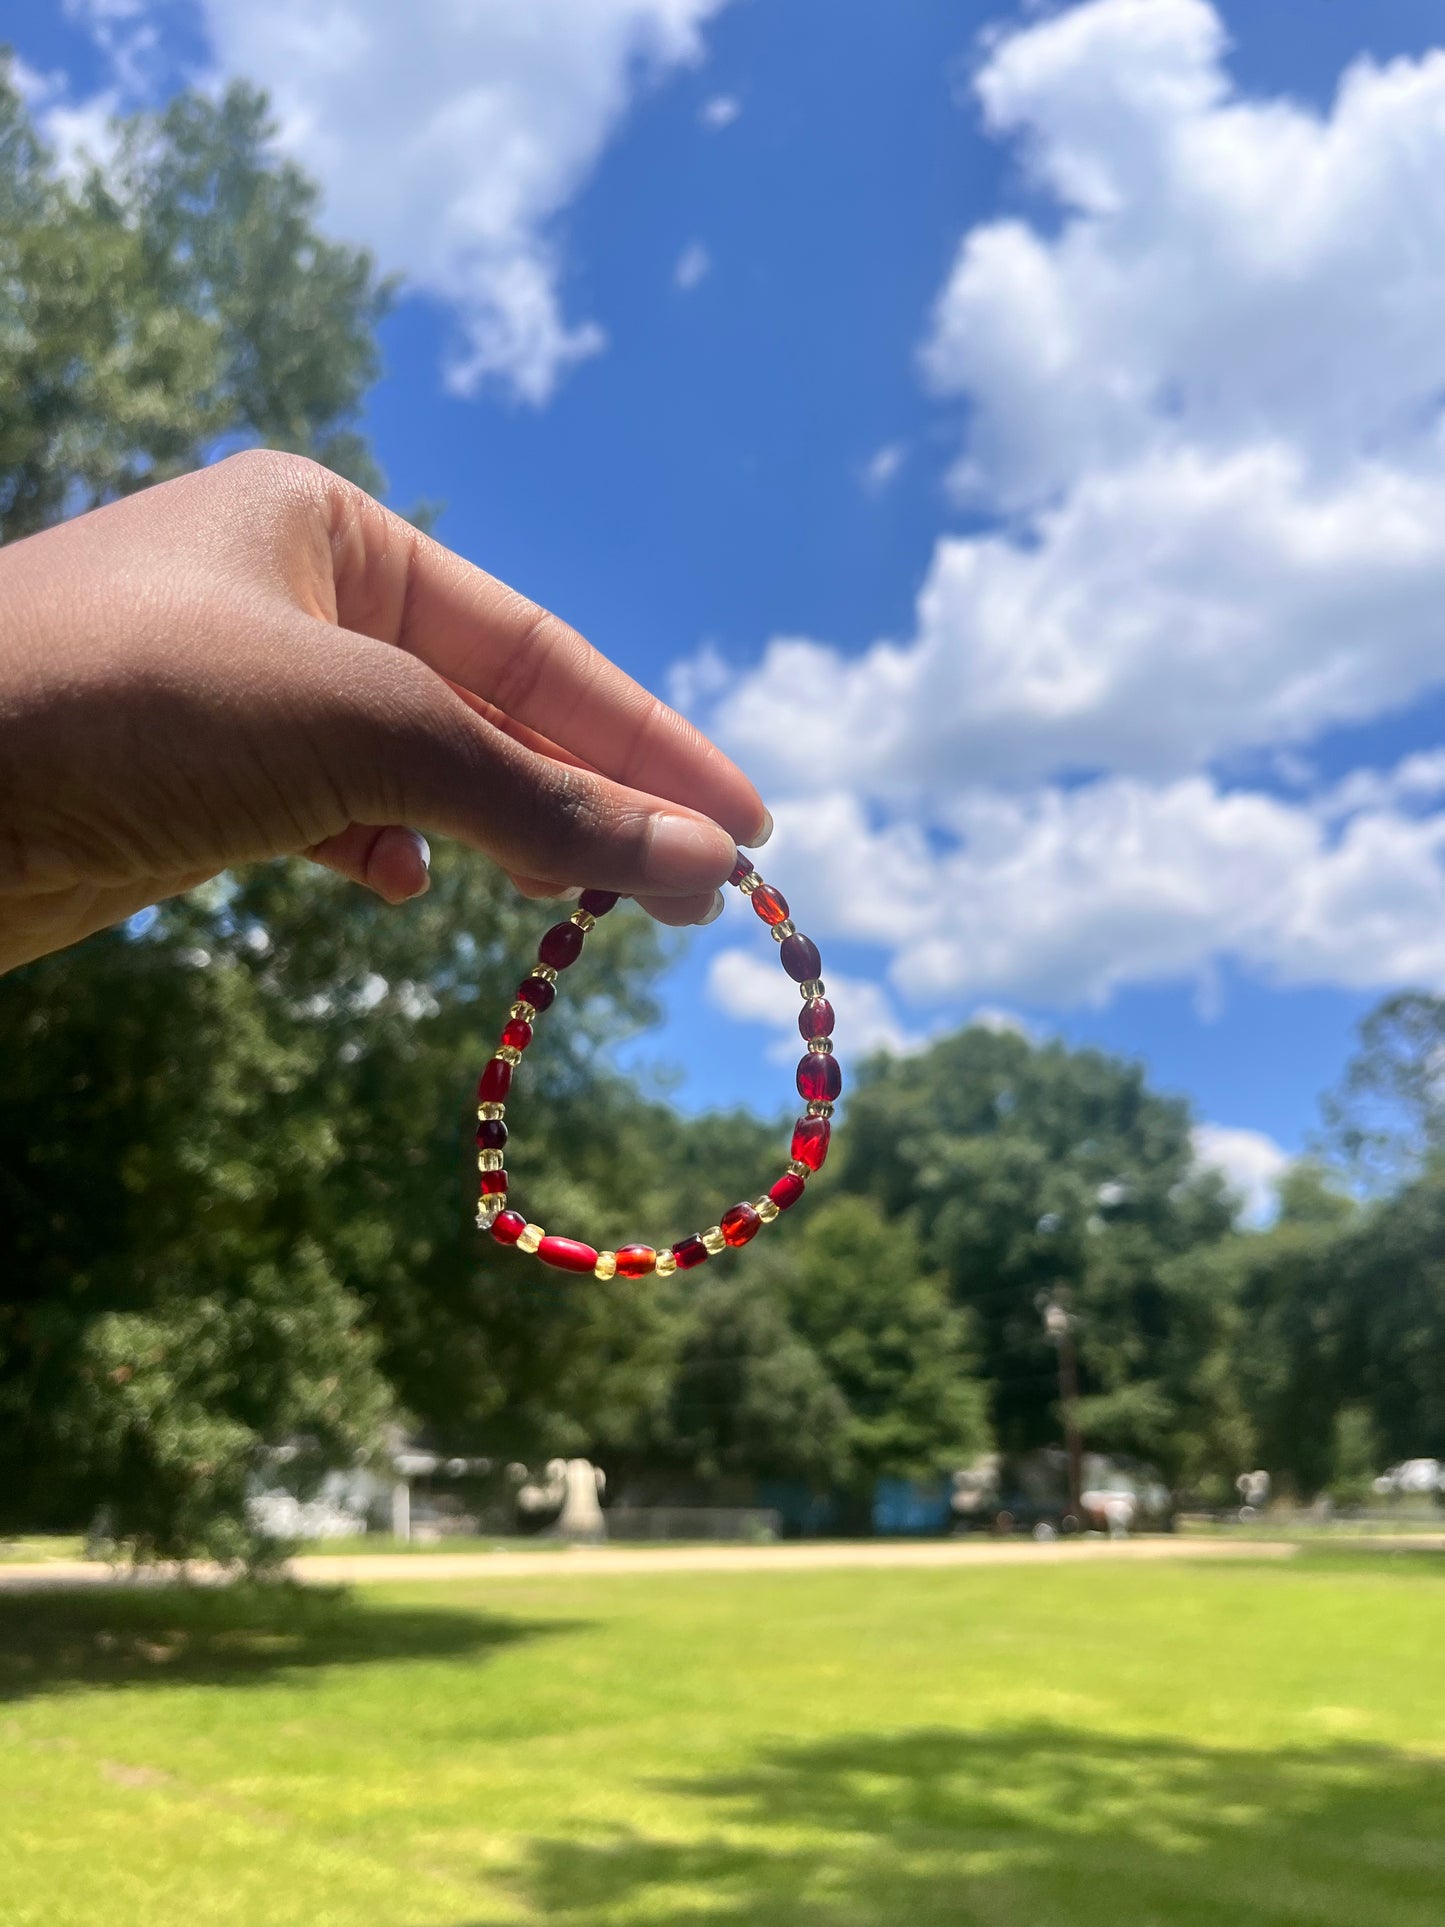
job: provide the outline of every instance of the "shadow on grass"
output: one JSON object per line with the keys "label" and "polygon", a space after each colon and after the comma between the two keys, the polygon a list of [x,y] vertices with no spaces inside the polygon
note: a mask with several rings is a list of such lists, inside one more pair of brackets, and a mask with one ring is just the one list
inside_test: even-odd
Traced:
{"label": "shadow on grass", "polygon": [[602,1841],[535,1840],[519,1877],[520,1895],[549,1923],[664,1922],[671,1927],[1238,1927],[1436,1927],[1445,1913],[1445,1773],[1440,1763],[1358,1745],[1267,1753],[1107,1735],[1037,1724],[973,1734],[942,1730],[853,1735],[823,1744],[775,1749],[738,1775],[669,1786],[699,1801],[696,1836],[661,1840],[623,1831]]}
{"label": "shadow on grass", "polygon": [[470,1659],[518,1642],[576,1629],[575,1621],[531,1621],[451,1608],[407,1607],[365,1599],[344,1589],[242,1584],[212,1588],[160,1587],[73,1593],[0,1595],[0,1702],[73,1689],[181,1683],[231,1687],[262,1683],[301,1669],[383,1662]]}

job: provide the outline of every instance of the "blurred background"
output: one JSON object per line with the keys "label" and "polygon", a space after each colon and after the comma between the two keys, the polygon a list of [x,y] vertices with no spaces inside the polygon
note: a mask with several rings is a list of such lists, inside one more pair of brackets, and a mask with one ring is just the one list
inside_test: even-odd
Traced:
{"label": "blurred background", "polygon": [[[224,1757],[203,1692],[246,1683],[312,1744],[302,1681],[375,1680],[368,1731],[393,1730],[419,1691],[440,1733],[463,1668],[490,1667],[534,1723],[451,1734],[473,1804],[405,1829],[382,1792],[265,1754],[266,1800],[314,1822],[280,1892],[254,1885],[240,1816],[234,1862],[97,1846],[84,1878],[60,1847],[78,1791],[47,1755],[71,1730],[40,1725],[19,1774],[39,1884],[17,1886],[15,1920],[141,1919],[158,1894],[211,1920],[665,1920],[1426,1921],[1445,1866],[1429,1839],[1438,1531],[1445,1492],[1445,654],[1445,37],[1424,0],[1102,0],[1016,9],[932,0],[335,0],[323,10],[266,0],[0,2],[0,540],[257,443],[314,454],[567,619],[716,737],[758,782],[777,820],[765,867],[824,950],[847,1082],[827,1167],[763,1242],[667,1281],[562,1284],[474,1231],[473,1081],[546,915],[465,854],[438,848],[429,895],[397,911],[301,864],[233,877],[0,981],[0,1517],[4,1661],[16,1698],[48,1707],[149,1680],[178,1695],[176,1724],[102,1780],[118,1814],[139,1790],[183,1833],[257,1759],[258,1725]],[[783,1159],[797,1002],[737,904],[706,936],[680,940],[622,909],[589,943],[584,993],[529,1051],[513,1185],[530,1218],[603,1244],[677,1238],[762,1186]],[[599,1650],[549,1590],[334,1596],[26,1593],[20,1569],[114,1555],[271,1567],[302,1545],[489,1549],[529,1541],[961,1541],[959,1573],[750,1581],[588,1594]],[[664,1751],[566,1846],[525,1817],[557,1734],[610,1736],[571,1766],[584,1810],[658,1653],[677,1671]],[[1159,1533],[1185,1562],[968,1567],[968,1549],[1009,1543],[1038,1560]],[[661,1794],[681,1731],[711,1734],[690,1817]],[[993,1654],[970,1716],[955,1671],[965,1650]],[[1276,1806],[1293,1817],[1231,1844],[1226,1816]],[[389,1767],[421,1808],[427,1745]],[[569,1686],[519,1653],[544,1631]],[[1373,1839],[1361,1887],[1329,1857]],[[1220,1874],[1217,1897],[1192,1891],[1189,1856]]]}

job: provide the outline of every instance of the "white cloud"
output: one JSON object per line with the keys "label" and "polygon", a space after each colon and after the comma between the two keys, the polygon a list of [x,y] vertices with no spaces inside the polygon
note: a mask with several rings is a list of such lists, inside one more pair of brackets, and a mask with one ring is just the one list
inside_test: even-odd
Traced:
{"label": "white cloud", "polygon": [[642,85],[702,55],[701,28],[726,0],[450,0],[448,5],[397,6],[390,0],[332,0],[321,12],[289,0],[200,0],[214,58],[223,73],[245,75],[268,88],[281,118],[283,145],[323,183],[328,223],[337,234],[371,245],[385,269],[402,271],[411,287],[444,301],[458,316],[462,341],[449,366],[449,382],[460,393],[497,383],[527,402],[544,403],[568,369],[603,348],[605,336],[595,321],[568,319],[563,298],[564,263],[558,217],[584,184]]}
{"label": "white cloud", "polygon": [[711,131],[722,131],[733,124],[741,115],[742,107],[740,100],[735,95],[724,94],[711,97],[703,105],[699,113],[699,119],[702,125]]}
{"label": "white cloud", "polygon": [[882,493],[899,474],[906,458],[906,450],[902,443],[892,442],[879,447],[865,464],[862,473],[863,484],[871,493]]}
{"label": "white cloud", "polygon": [[679,257],[674,269],[674,283],[683,292],[693,291],[710,273],[712,265],[711,257],[705,246],[699,242],[694,241],[685,248]]}
{"label": "white cloud", "polygon": [[1204,1123],[1195,1127],[1192,1137],[1196,1165],[1221,1171],[1242,1203],[1244,1222],[1257,1227],[1269,1221],[1277,1210],[1277,1184],[1291,1160],[1274,1139],[1264,1133],[1251,1129]]}
{"label": "white cloud", "polygon": [[[800,1003],[796,987],[778,967],[775,957],[736,947],[719,953],[709,966],[707,993],[716,1007],[735,1020],[767,1024],[779,1033],[768,1054],[775,1061],[795,1062],[806,1048],[797,1028]],[[837,1022],[836,1036],[840,1055],[856,1060],[876,1049],[901,1054],[920,1048],[924,1039],[900,1022],[885,991],[875,983],[829,971],[825,980]]]}

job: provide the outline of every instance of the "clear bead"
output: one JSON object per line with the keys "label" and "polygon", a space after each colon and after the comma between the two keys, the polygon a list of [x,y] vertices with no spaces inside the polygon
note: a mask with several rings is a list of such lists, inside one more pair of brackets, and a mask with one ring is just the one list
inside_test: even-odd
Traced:
{"label": "clear bead", "polygon": [[503,1118],[505,1112],[505,1103],[489,1100],[478,1105],[478,1116],[480,1120],[491,1120]]}
{"label": "clear bead", "polygon": [[514,1067],[520,1065],[522,1052],[516,1047],[511,1045],[501,1045],[493,1055]]}
{"label": "clear bead", "polygon": [[701,1234],[703,1244],[711,1254],[719,1254],[727,1248],[727,1243],[720,1225],[715,1225],[704,1230]]}
{"label": "clear bead", "polygon": [[532,1023],[537,1013],[535,1007],[524,1000],[517,1000],[512,1003],[509,1010],[509,1015],[511,1019]]}
{"label": "clear bead", "polygon": [[670,1249],[660,1249],[657,1254],[655,1269],[655,1274],[659,1276],[668,1276],[674,1273],[677,1268],[676,1258]]}
{"label": "clear bead", "polygon": [[479,1200],[475,1223],[478,1230],[490,1230],[497,1217],[505,1206],[506,1201],[504,1196],[491,1196]]}
{"label": "clear bead", "polygon": [[806,1179],[812,1174],[812,1167],[795,1158],[789,1162],[786,1168],[790,1174]]}
{"label": "clear bead", "polygon": [[831,1118],[835,1109],[833,1102],[822,1100],[814,1100],[807,1103],[806,1114],[814,1117]]}
{"label": "clear bead", "polygon": [[601,1251],[594,1267],[594,1276],[600,1280],[605,1281],[613,1278],[616,1272],[617,1264],[615,1251]]}
{"label": "clear bead", "polygon": [[737,887],[745,895],[749,895],[764,882],[764,878],[755,870],[750,870],[739,882]]}
{"label": "clear bead", "polygon": [[488,1171],[504,1168],[505,1153],[500,1150],[487,1150],[478,1151],[478,1169],[482,1171]]}
{"label": "clear bead", "polygon": [[547,982],[555,984],[559,974],[555,967],[544,964],[536,964],[529,973],[534,977],[539,978]]}
{"label": "clear bead", "polygon": [[763,1222],[771,1222],[779,1216],[779,1209],[776,1203],[765,1194],[754,1202],[754,1208]]}
{"label": "clear bead", "polygon": [[796,933],[796,925],[789,919],[784,919],[771,927],[771,933],[775,941],[780,943]]}
{"label": "clear bead", "polygon": [[545,1234],[543,1227],[529,1222],[525,1227],[517,1242],[517,1248],[530,1254],[535,1254],[539,1247]]}
{"label": "clear bead", "polygon": [[809,979],[800,984],[801,995],[805,1001],[814,998],[822,998],[825,994],[825,986],[822,979]]}
{"label": "clear bead", "polygon": [[808,1040],[807,1048],[810,1053],[817,1055],[833,1055],[833,1042],[831,1038],[825,1036]]}
{"label": "clear bead", "polygon": [[595,916],[587,911],[579,909],[571,915],[569,920],[585,933],[589,933],[595,928],[597,920]]}

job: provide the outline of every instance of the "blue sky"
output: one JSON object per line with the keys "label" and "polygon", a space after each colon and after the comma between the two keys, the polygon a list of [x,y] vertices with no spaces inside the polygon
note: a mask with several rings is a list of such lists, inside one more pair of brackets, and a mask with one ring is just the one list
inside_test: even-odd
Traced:
{"label": "blue sky", "polygon": [[[1437,9],[1414,0],[1102,0],[1053,10],[846,0],[459,0],[450,6],[335,0],[325,29],[281,0],[78,0],[62,9],[0,5],[38,107],[61,142],[102,144],[104,111],[216,73],[248,73],[274,90],[287,144],[324,181],[329,221],[408,276],[366,422],[399,503],[440,496],[446,541],[565,615],[636,676],[680,700],[759,777],[780,822],[770,862],[841,983],[840,1047],[891,1038],[901,1049],[974,1013],[1139,1056],[1215,1130],[1204,1147],[1253,1185],[1304,1144],[1360,1013],[1396,983],[1445,984],[1440,596],[1444,586],[1445,61]],[[785,1103],[792,1002],[743,910],[691,942],[668,982],[669,1022],[634,1061],[681,1067],[684,1102]]]}

